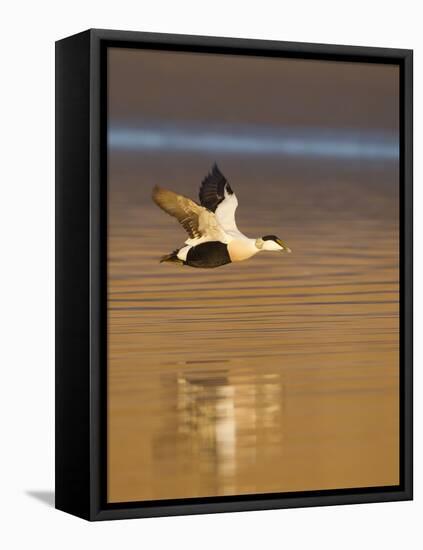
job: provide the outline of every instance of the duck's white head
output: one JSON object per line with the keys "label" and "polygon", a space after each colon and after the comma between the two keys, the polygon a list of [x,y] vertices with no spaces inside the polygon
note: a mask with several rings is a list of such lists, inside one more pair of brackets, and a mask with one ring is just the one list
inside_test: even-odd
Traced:
{"label": "duck's white head", "polygon": [[286,245],[287,244],[275,235],[267,235],[260,238],[256,239],[255,243],[256,247],[260,250],[285,252],[290,253],[291,249]]}

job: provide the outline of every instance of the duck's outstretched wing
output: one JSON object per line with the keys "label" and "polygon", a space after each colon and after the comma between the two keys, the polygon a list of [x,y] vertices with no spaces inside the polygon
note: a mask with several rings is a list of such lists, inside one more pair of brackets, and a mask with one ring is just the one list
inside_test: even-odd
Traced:
{"label": "duck's outstretched wing", "polygon": [[167,213],[177,219],[185,229],[191,239],[202,239],[203,242],[207,240],[222,240],[225,238],[224,234],[216,221],[214,214],[190,199],[189,198],[158,186],[154,186],[153,191],[152,198],[157,205]]}
{"label": "duck's outstretched wing", "polygon": [[211,172],[204,179],[201,184],[199,194],[200,202],[202,206],[215,213],[216,219],[225,232],[238,231],[235,220],[235,212],[238,205],[238,201],[236,196],[228,182],[215,163],[212,168]]}

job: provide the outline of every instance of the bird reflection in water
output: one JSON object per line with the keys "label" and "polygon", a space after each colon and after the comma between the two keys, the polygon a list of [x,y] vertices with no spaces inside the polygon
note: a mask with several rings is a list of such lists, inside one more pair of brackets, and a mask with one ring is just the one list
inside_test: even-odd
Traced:
{"label": "bird reflection in water", "polygon": [[[272,448],[280,455],[282,448],[284,399],[280,373],[265,373],[260,376],[247,372],[231,374],[229,370],[188,370],[162,377],[163,386],[174,395],[173,415],[167,415],[154,443],[155,455],[163,475],[163,468],[173,470],[176,475],[183,467],[195,469],[199,475],[192,479],[200,493],[204,493],[204,482],[212,492],[222,494],[233,494],[237,492],[237,485],[242,482],[245,487],[245,480],[255,468],[261,467],[259,463],[271,458]],[[267,457],[262,455],[267,448]]]}

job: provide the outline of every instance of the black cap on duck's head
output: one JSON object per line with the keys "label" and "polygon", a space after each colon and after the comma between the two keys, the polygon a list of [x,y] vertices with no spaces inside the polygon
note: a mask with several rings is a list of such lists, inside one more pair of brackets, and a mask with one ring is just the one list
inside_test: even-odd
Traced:
{"label": "black cap on duck's head", "polygon": [[256,247],[261,250],[274,251],[291,252],[291,249],[287,246],[285,242],[275,235],[266,235],[256,240]]}

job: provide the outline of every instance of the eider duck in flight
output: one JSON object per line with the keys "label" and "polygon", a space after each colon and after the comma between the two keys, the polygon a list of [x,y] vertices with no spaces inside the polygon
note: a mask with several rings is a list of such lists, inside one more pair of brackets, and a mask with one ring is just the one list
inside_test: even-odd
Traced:
{"label": "eider duck in flight", "polygon": [[260,238],[248,238],[238,230],[235,220],[235,213],[238,203],[236,196],[226,179],[215,163],[211,171],[202,182],[199,193],[200,204],[186,197],[165,189],[155,186],[153,190],[153,200],[159,207],[179,221],[189,235],[184,246],[161,258],[160,262],[173,262],[198,268],[215,268],[232,262],[236,262],[248,259],[261,251],[270,251],[291,252],[287,245],[280,239],[274,235],[267,235]]}

